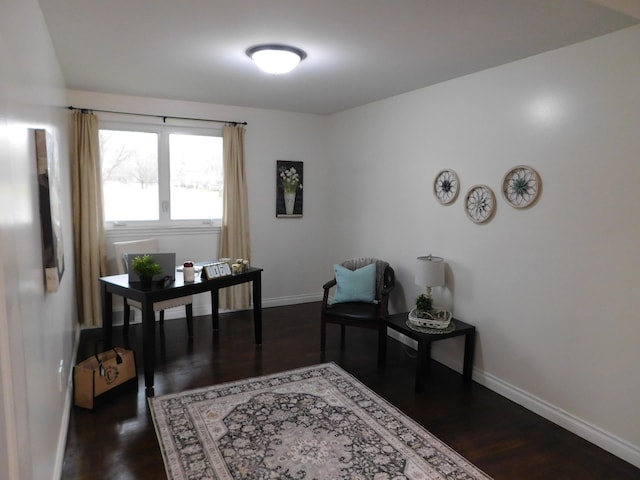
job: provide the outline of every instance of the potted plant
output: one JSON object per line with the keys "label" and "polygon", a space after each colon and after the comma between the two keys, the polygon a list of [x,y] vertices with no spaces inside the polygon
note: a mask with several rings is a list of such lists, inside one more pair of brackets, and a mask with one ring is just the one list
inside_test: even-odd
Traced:
{"label": "potted plant", "polygon": [[431,297],[429,297],[425,294],[421,294],[416,301],[416,310],[419,317],[423,318],[427,317],[432,319],[433,302]]}
{"label": "potted plant", "polygon": [[151,255],[148,254],[134,257],[132,264],[133,270],[139,275],[142,288],[147,289],[151,287],[152,280],[152,276],[162,273],[162,269],[159,263],[156,262]]}
{"label": "potted plant", "polygon": [[452,313],[442,307],[434,306],[432,297],[426,294],[421,294],[416,300],[416,306],[409,314],[409,322],[416,327],[431,329],[443,329],[449,327],[452,317]]}

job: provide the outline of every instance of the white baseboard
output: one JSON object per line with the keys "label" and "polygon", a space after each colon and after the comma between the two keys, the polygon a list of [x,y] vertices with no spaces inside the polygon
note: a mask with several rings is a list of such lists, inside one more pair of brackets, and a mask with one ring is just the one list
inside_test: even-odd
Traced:
{"label": "white baseboard", "polygon": [[[493,391],[573,433],[577,435],[635,466],[640,468],[640,447],[614,435],[526,391],[508,383],[497,377],[474,367],[473,372],[473,380]],[[443,358],[433,356],[437,361],[458,372],[462,373],[462,356],[458,358],[447,357]],[[417,342],[393,330],[389,330],[389,336],[416,350]]]}
{"label": "white baseboard", "polygon": [[[271,298],[267,299],[263,299],[262,305],[266,308],[271,307],[299,304],[317,302],[321,301],[323,296],[322,292],[317,294],[310,294],[280,297]],[[320,314],[320,310],[318,310],[318,319]]]}
{"label": "white baseboard", "polygon": [[65,400],[63,406],[63,411],[59,433],[58,443],[52,476],[52,480],[58,480],[62,478],[62,468],[64,460],[71,408],[72,404],[73,388],[73,372],[74,362],[77,357],[81,328],[76,328],[71,358],[69,365],[69,369],[67,373],[67,380],[65,396]]}
{"label": "white baseboard", "polygon": [[640,447],[610,433],[550,403],[504,381],[484,371],[474,368],[473,375],[474,380],[482,385],[554,423],[579,436],[635,466],[640,468]]}

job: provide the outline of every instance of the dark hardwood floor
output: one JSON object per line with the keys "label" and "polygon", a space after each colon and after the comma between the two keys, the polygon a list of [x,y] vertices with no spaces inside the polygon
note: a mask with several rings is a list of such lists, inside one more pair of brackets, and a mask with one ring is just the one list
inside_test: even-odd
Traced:
{"label": "dark hardwood floor", "polygon": [[[347,329],[345,345],[341,349],[339,326],[328,325],[326,354],[322,356],[319,349],[319,303],[263,309],[263,346],[257,348],[253,342],[252,312],[242,312],[222,315],[219,332],[212,332],[210,317],[194,317],[195,338],[188,342],[185,322],[180,320],[167,321],[157,334],[157,356],[154,394],[159,395],[326,362],[334,362],[353,375],[495,479],[640,479],[640,470],[514,403],[475,383],[468,390],[463,387],[461,375],[433,361],[425,393],[414,394],[414,361],[411,350],[390,338],[388,344],[387,368],[381,372],[377,368],[377,332],[365,329]],[[126,391],[92,412],[72,407],[62,479],[166,479],[163,462],[145,398],[141,359],[141,325],[131,325],[128,341],[123,339],[121,327],[114,328],[114,345],[134,348],[138,357],[139,388]],[[92,355],[101,330],[82,331],[78,356],[79,361]]]}

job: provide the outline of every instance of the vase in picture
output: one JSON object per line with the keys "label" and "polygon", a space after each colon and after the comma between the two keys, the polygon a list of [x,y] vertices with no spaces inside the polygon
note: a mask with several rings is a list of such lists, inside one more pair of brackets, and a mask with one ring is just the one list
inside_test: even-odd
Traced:
{"label": "vase in picture", "polygon": [[288,215],[292,215],[294,210],[295,200],[296,196],[296,192],[292,192],[284,192],[285,210],[286,214]]}

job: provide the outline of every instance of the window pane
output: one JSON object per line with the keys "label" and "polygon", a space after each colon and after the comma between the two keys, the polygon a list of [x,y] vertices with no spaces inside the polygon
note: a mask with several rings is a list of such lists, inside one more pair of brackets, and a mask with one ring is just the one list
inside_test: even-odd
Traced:
{"label": "window pane", "polygon": [[223,187],[222,138],[207,136],[179,134],[171,134],[169,138],[170,150],[170,188],[171,202],[170,215],[172,220],[205,219],[218,219],[222,217],[222,191]]}
{"label": "window pane", "polygon": [[107,130],[100,130],[100,145],[105,221],[159,220],[158,173],[158,138],[156,133]]}

